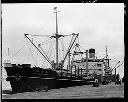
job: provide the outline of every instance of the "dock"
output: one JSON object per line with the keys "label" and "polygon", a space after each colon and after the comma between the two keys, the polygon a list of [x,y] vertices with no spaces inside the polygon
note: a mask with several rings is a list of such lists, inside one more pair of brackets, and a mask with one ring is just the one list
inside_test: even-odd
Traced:
{"label": "dock", "polygon": [[92,85],[88,85],[78,86],[63,88],[55,89],[48,90],[48,92],[42,90],[41,92],[28,92],[12,94],[4,94],[2,95],[2,99],[85,99],[92,98],[90,99],[101,98],[124,98],[124,83],[123,83],[120,85],[115,85],[115,83],[113,82],[106,85],[101,85],[98,87],[92,87]]}

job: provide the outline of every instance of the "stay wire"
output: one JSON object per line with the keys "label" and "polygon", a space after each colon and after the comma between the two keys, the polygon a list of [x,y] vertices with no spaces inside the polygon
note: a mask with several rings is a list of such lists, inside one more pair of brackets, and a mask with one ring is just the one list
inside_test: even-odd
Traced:
{"label": "stay wire", "polygon": [[[81,54],[80,54],[82,58],[83,60],[83,55]],[[80,52],[81,52],[80,48],[78,47]]]}
{"label": "stay wire", "polygon": [[35,66],[37,66],[37,60],[35,60],[35,59],[32,52],[30,47],[29,44],[28,40],[26,39],[29,50],[33,60],[35,62]]}
{"label": "stay wire", "polygon": [[43,28],[44,30],[44,27],[46,27],[51,21],[52,20],[50,16],[49,21],[49,23],[47,21],[44,25],[43,24],[40,28],[35,34],[39,33]]}
{"label": "stay wire", "polygon": [[43,53],[46,58],[46,59],[50,61],[49,57],[47,55],[43,49],[42,48],[41,46],[40,48],[43,52]]}
{"label": "stay wire", "polygon": [[43,42],[39,44],[43,45],[48,43],[47,42],[51,40],[51,38],[46,40]]}
{"label": "stay wire", "polygon": [[[16,56],[25,46],[24,44],[21,48],[21,49],[18,50],[10,59],[14,58],[14,56]],[[7,72],[9,73],[13,68],[13,67]],[[4,77],[8,75],[4,75],[3,77]]]}
{"label": "stay wire", "polygon": [[63,54],[63,58],[64,60],[65,48],[63,42],[63,38],[62,40],[60,40],[62,48]]}
{"label": "stay wire", "polygon": [[12,54],[14,55],[9,58],[12,59],[23,49],[26,45],[24,45],[20,48],[22,49],[20,49],[14,54]]}
{"label": "stay wire", "polygon": [[[45,60],[44,58],[42,65],[44,65],[45,61]],[[50,57],[49,58],[51,61]],[[52,46],[52,43],[51,44]],[[48,53],[47,54],[48,56]],[[51,57],[51,54],[50,55]]]}
{"label": "stay wire", "polygon": [[49,52],[49,57],[51,61],[52,59],[51,60],[52,55],[51,57],[53,45],[52,42],[50,46],[51,50]]}

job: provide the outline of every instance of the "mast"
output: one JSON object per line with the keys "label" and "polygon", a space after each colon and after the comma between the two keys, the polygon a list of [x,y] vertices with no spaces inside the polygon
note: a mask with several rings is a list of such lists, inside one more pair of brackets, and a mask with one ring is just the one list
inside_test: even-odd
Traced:
{"label": "mast", "polygon": [[58,68],[58,37],[59,39],[58,32],[58,27],[57,16],[58,10],[57,12],[57,7],[54,7],[55,12],[53,13],[56,13],[56,32],[55,36],[56,40],[56,68]]}

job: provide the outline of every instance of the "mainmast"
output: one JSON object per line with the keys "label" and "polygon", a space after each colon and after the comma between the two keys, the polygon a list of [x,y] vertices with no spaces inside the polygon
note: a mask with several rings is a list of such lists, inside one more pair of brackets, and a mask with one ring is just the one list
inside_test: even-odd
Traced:
{"label": "mainmast", "polygon": [[[57,14],[59,11],[58,12],[57,7],[54,7],[55,12],[53,13],[56,13],[56,31],[55,36],[51,36],[55,38],[56,38],[56,69],[58,69],[58,61],[59,63],[58,58],[58,40],[61,36],[65,36],[63,35],[59,35],[58,32],[58,25],[57,18]],[[73,33],[72,35],[74,36],[77,35],[76,36],[73,41],[71,45],[70,47],[69,45],[69,48],[62,62],[62,68],[64,63],[64,62],[68,54],[69,52],[70,54],[70,49],[71,49],[75,41],[79,34],[80,33],[77,34]],[[62,71],[63,67],[62,69],[61,67],[61,73]]]}
{"label": "mainmast", "polygon": [[57,12],[57,7],[54,7],[55,12],[53,13],[56,13],[56,31],[55,35],[56,41],[56,68],[58,68],[58,39],[60,36],[58,34],[58,27],[57,16],[58,10]]}
{"label": "mainmast", "polygon": [[[69,35],[62,35],[58,34],[58,25],[57,18],[57,14],[59,11],[58,12],[57,7],[52,8],[56,11],[54,12],[56,15],[56,31],[55,35],[49,37],[51,38],[55,38],[56,40],[56,60],[55,67],[53,68],[58,69],[59,69],[59,64],[58,66],[59,62],[59,61],[58,57],[59,59],[58,52],[58,41],[60,37],[68,36],[73,35],[72,38],[71,42],[70,43],[69,47],[66,54],[65,55],[64,59],[61,61],[62,66],[61,69],[61,74],[63,69],[63,65],[65,61],[65,59],[66,59],[68,54],[69,54],[72,47],[73,46],[76,39],[77,38],[78,38],[79,33],[77,34],[73,33]],[[45,35],[37,35],[25,34],[25,36],[36,48],[41,54],[41,56],[42,54],[44,58],[53,66],[53,64],[47,56],[42,49],[40,49],[44,52],[43,53],[39,50],[37,46],[34,44],[32,40],[30,40],[30,38],[26,35],[37,36],[47,36]],[[38,46],[40,47],[39,44]]]}

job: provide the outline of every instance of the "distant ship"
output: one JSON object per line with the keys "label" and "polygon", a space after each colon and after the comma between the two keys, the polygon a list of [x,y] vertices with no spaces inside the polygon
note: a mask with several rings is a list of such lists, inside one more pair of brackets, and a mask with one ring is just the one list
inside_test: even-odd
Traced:
{"label": "distant ship", "polygon": [[[45,89],[54,89],[59,88],[70,87],[80,85],[85,85],[94,83],[96,78],[98,81],[99,82],[103,82],[107,80],[111,80],[112,78],[111,68],[109,66],[109,59],[106,58],[98,59],[95,57],[95,49],[92,48],[83,52],[79,50],[78,50],[80,45],[79,44],[75,42],[79,35],[79,34],[74,33],[70,34],[71,37],[72,35],[72,39],[69,46],[67,51],[63,59],[64,60],[59,61],[58,56],[58,42],[59,38],[64,37],[69,35],[62,35],[61,36],[58,32],[57,15],[58,12],[57,7],[54,8],[55,12],[54,12],[56,15],[56,33],[53,35],[49,37],[54,38],[55,38],[56,44],[56,61],[51,61],[46,54],[45,55],[38,45],[37,47],[34,43],[34,42],[28,37],[33,35],[24,33],[26,40],[27,38],[30,42],[45,59],[49,64],[51,66],[50,68],[36,67],[38,66],[32,67],[31,64],[13,64],[9,62],[4,63],[4,67],[7,73],[7,76],[6,81],[9,81],[12,89],[13,94],[14,93],[27,92],[31,92],[40,90]],[[86,57],[79,59],[75,59],[75,56],[79,55],[83,55],[81,54],[86,54]],[[64,64],[66,59],[68,59],[68,62],[67,69],[64,69]],[[77,48],[75,49],[72,54],[71,51],[73,47]],[[72,55],[74,59],[70,60]]]}

